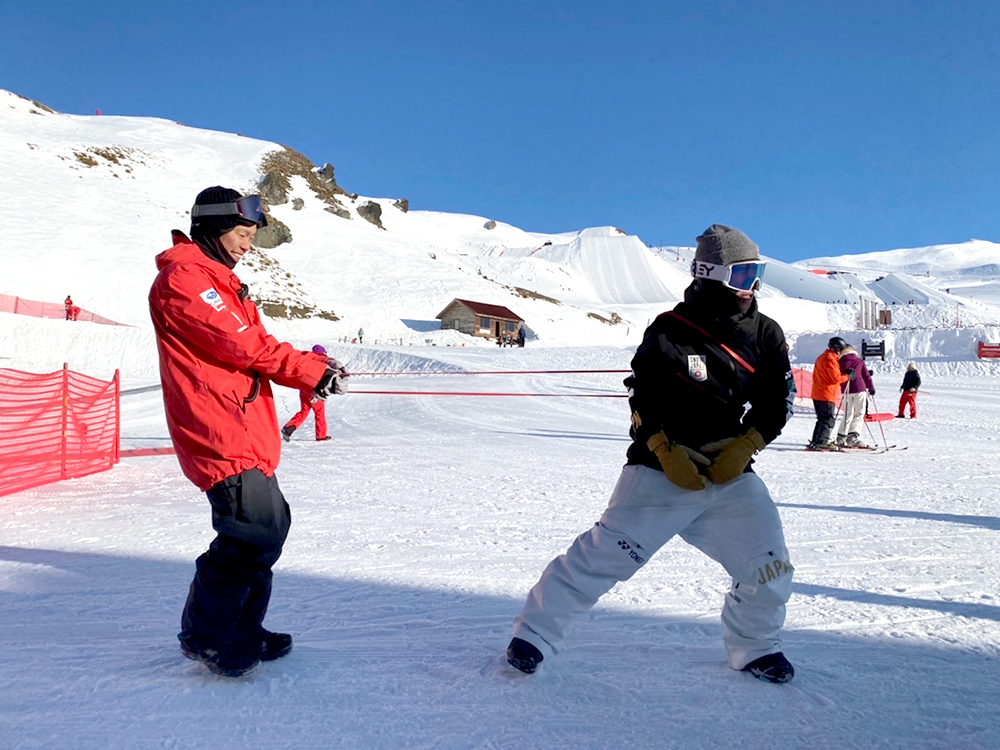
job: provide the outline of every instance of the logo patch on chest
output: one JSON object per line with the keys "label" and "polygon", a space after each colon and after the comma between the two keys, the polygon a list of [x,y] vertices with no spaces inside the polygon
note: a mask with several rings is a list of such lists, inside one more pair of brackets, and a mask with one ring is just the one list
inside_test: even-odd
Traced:
{"label": "logo patch on chest", "polygon": [[701,355],[688,355],[688,365],[689,375],[693,380],[700,381],[706,381],[708,378],[706,358]]}
{"label": "logo patch on chest", "polygon": [[202,300],[218,311],[225,309],[225,305],[219,293],[213,288],[209,288],[201,293],[199,295]]}

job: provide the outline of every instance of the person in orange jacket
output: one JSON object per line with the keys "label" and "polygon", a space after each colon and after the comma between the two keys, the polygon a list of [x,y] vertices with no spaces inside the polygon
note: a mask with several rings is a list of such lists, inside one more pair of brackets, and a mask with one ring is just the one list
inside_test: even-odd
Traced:
{"label": "person in orange jacket", "polygon": [[267,224],[259,196],[242,196],[237,191],[217,186],[200,192],[191,211],[191,239],[174,229],[172,247],[155,257],[158,273],[149,293],[150,312],[155,331],[167,425],[183,474],[208,495],[216,538],[199,558],[181,619],[180,643],[182,655],[201,662],[214,673],[232,678],[247,673],[262,660],[273,660],[291,652],[292,636],[265,630],[262,624],[271,595],[272,567],[280,556],[290,525],[290,511],[275,477],[281,444],[270,382],[297,389],[310,389],[322,399],[336,391],[338,376],[322,356],[302,352],[268,334],[246,287],[232,270],[250,247],[258,228]]}
{"label": "person in orange jacket", "polygon": [[811,440],[806,449],[817,451],[838,451],[838,447],[829,440],[836,421],[836,403],[842,384],[848,381],[848,375],[840,373],[839,355],[848,345],[841,337],[832,337],[828,343],[828,347],[816,360],[814,364],[812,387],[812,398],[817,419]]}
{"label": "person in orange jacket", "polygon": [[[286,442],[290,441],[292,433],[304,424],[311,411],[314,415],[315,427],[315,440],[320,441],[327,441],[331,439],[328,433],[325,415],[325,401],[310,391],[300,391],[300,410],[281,428],[281,434]],[[347,372],[340,362],[330,356],[327,360],[328,366],[338,371],[341,378],[347,378]],[[327,350],[321,345],[317,344],[312,347],[311,352],[327,358]],[[337,392],[338,396],[343,393],[343,385]],[[347,383],[343,379],[340,383]]]}

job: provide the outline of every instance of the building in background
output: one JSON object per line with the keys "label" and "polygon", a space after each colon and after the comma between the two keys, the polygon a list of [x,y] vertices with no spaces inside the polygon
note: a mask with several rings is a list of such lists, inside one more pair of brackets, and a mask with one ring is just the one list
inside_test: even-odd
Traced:
{"label": "building in background", "polygon": [[435,317],[440,320],[442,329],[453,329],[465,334],[500,341],[509,340],[515,344],[524,320],[506,307],[455,298]]}

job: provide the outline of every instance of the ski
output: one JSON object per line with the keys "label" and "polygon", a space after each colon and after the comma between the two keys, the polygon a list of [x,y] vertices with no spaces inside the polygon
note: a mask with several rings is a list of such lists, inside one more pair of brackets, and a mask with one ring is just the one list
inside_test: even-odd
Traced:
{"label": "ski", "polygon": [[881,454],[891,450],[906,450],[908,446],[899,447],[898,445],[894,444],[885,447],[875,446],[855,447],[839,446],[835,449],[819,450],[814,450],[807,447],[800,449],[804,452],[817,453],[843,453],[856,452],[876,454]]}

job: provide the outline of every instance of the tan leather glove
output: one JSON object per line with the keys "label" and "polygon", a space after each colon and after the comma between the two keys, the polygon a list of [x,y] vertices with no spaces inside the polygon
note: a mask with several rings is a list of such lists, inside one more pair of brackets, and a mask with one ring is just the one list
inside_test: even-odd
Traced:
{"label": "tan leather glove", "polygon": [[754,454],[765,447],[765,441],[755,427],[743,435],[707,444],[701,447],[701,451],[708,454],[717,453],[706,471],[709,480],[715,484],[722,484],[732,481],[742,474]]}
{"label": "tan leather glove", "polygon": [[647,446],[656,456],[667,478],[674,484],[681,488],[694,491],[704,489],[707,483],[705,478],[699,471],[696,463],[708,467],[710,460],[696,451],[685,446],[671,443],[661,430],[647,440]]}

